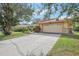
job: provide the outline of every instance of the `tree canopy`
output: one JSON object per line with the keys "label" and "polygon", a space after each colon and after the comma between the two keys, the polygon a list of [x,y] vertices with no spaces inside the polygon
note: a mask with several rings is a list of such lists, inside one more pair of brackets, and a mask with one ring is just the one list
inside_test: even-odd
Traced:
{"label": "tree canopy", "polygon": [[[16,25],[18,23],[19,19],[23,19],[27,21],[29,21],[32,17],[30,16],[32,16],[34,11],[35,11],[32,7],[31,9],[32,4],[27,4],[19,3],[21,4],[17,3],[16,4],[14,3],[0,3],[0,24],[2,27],[4,34],[8,34],[6,33],[10,34],[11,32],[11,27],[12,25]],[[53,16],[55,12],[56,14],[57,10],[59,13],[57,19],[58,21],[58,18],[65,14],[67,18],[68,17],[71,17],[74,24],[74,22],[79,22],[79,15],[78,17],[79,13],[79,4],[78,3],[74,4],[76,3],[42,3],[40,7],[42,7],[38,9],[41,11],[38,11],[38,14],[43,11],[46,10],[48,10],[44,13],[44,17],[42,18],[50,19],[52,14]]]}
{"label": "tree canopy", "polygon": [[11,32],[11,26],[17,23],[18,21],[18,19],[23,18],[21,19],[29,20],[31,16],[33,11],[30,6],[30,4],[17,4],[5,3],[1,3],[0,6],[0,24],[2,27],[4,34],[10,34]]}

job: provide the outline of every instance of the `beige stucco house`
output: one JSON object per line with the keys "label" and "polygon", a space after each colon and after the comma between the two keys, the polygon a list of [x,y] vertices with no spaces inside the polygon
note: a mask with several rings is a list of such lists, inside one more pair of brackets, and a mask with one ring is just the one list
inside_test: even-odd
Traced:
{"label": "beige stucco house", "polygon": [[41,32],[56,33],[69,33],[69,32],[72,28],[72,22],[69,20],[58,20],[60,21],[52,20],[43,20],[45,21],[40,21],[38,22],[38,26],[40,26]]}

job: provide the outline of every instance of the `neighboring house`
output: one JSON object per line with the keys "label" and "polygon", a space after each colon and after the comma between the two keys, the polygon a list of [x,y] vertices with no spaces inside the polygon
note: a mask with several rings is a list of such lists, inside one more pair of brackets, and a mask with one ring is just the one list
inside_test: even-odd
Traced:
{"label": "neighboring house", "polygon": [[72,22],[69,20],[58,20],[60,21],[52,20],[46,20],[44,21],[39,21],[38,24],[39,27],[40,25],[41,31],[42,32],[55,33],[69,33],[69,32],[72,28]]}

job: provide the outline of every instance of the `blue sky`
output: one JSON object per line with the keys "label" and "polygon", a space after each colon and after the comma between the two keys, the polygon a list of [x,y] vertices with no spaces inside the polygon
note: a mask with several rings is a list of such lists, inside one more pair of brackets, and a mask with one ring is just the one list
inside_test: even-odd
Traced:
{"label": "blue sky", "polygon": [[37,15],[37,13],[42,6],[40,3],[36,3],[32,4],[32,8],[35,10],[33,17],[34,18],[41,18],[42,20],[43,16],[44,15]]}
{"label": "blue sky", "polygon": [[[47,10],[43,10],[38,16],[37,13],[42,6],[40,3],[33,3],[32,6],[33,9],[35,9],[34,16],[33,14],[33,19],[38,18],[42,19],[46,11]],[[52,13],[51,18],[55,18],[58,17],[58,16],[60,13],[59,14],[60,8],[59,6],[59,11],[55,12],[57,13]],[[61,16],[64,17],[65,17],[65,15]],[[53,11],[53,8],[52,9]]]}
{"label": "blue sky", "polygon": [[[33,12],[33,16],[31,17],[31,21],[29,22],[30,24],[36,19],[43,19],[44,14],[47,12],[47,9],[44,10],[39,14],[36,13],[40,10],[40,8],[43,6],[39,3],[32,3],[32,8],[36,11]],[[61,13],[59,11],[61,10],[60,6],[57,12],[56,10],[56,13],[52,13],[51,18],[52,19],[58,17],[58,15]],[[60,17],[63,18],[66,16],[64,15],[62,16]],[[26,23],[24,22],[26,21],[22,22],[22,23]],[[52,9],[53,11],[53,6]]]}

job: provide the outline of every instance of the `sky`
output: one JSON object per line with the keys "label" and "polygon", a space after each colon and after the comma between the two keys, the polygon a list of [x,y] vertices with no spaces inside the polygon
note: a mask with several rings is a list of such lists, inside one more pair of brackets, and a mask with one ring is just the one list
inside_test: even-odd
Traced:
{"label": "sky", "polygon": [[33,13],[33,15],[34,13],[33,18],[41,18],[42,20],[45,10],[43,11],[39,14],[37,14],[37,13],[42,6],[42,5],[38,3],[34,3],[33,5],[32,3],[32,8],[36,11]]}
{"label": "sky", "polygon": [[[42,6],[40,3],[34,3],[33,5],[32,3],[32,8],[36,11],[32,14],[34,14],[32,19],[40,19],[38,18],[42,19],[44,15],[47,10],[43,10],[40,14],[37,15],[37,13]],[[51,18],[55,18],[58,17],[58,16],[60,13],[59,14],[60,8],[59,6],[59,11],[55,12],[57,13],[52,13]],[[66,16],[64,15],[60,17],[64,18]],[[53,6],[52,9],[53,11]]]}
{"label": "sky", "polygon": [[[38,14],[38,12],[41,10],[39,9],[43,6],[39,3],[32,3],[32,7],[35,11],[34,10],[33,14],[31,18],[31,21],[28,23],[30,24],[37,19],[43,19],[44,16],[47,11],[47,9],[42,10],[42,12]],[[62,9],[59,7],[58,6],[58,11],[55,12],[57,13],[52,13],[51,18],[52,19],[58,17],[58,16],[60,13],[58,12]],[[66,16],[64,15],[62,16],[60,17],[63,18]],[[21,24],[26,22],[24,21],[22,22],[21,23]],[[54,9],[52,6],[52,11]]]}

